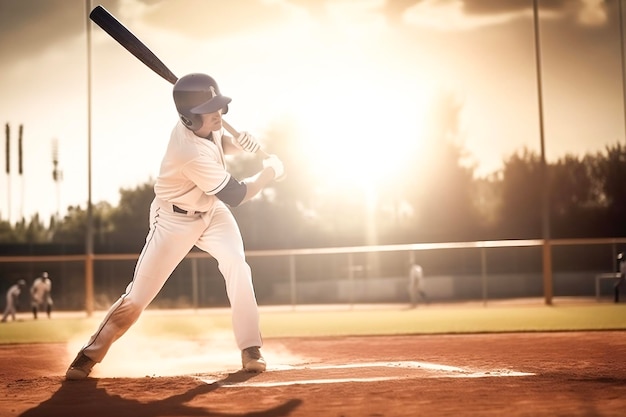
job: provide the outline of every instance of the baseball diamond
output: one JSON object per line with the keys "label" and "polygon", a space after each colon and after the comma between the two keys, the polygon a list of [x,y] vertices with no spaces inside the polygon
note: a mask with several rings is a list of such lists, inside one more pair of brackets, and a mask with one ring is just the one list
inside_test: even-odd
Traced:
{"label": "baseball diamond", "polygon": [[[11,417],[74,415],[100,417],[116,415],[149,416],[335,416],[503,416],[620,416],[626,407],[626,361],[621,360],[626,353],[626,331],[595,331],[591,332],[542,332],[485,334],[272,338],[265,340],[266,357],[296,357],[294,363],[271,361],[267,372],[260,374],[242,372],[234,365],[230,371],[197,373],[193,375],[125,377],[92,377],[80,382],[64,380],[64,367],[69,354],[66,344],[0,345],[0,366],[4,382],[0,391],[0,415]],[[204,345],[206,362],[210,360],[213,350]],[[196,363],[198,372],[202,372],[203,363]],[[20,352],[18,361],[15,355],[16,349]]]}

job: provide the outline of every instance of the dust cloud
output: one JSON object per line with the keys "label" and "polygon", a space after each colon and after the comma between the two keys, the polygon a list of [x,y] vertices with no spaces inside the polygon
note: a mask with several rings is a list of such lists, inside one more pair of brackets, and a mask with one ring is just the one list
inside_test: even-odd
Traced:
{"label": "dust cloud", "polygon": [[[231,332],[212,332],[196,340],[187,340],[167,339],[149,336],[129,331],[113,344],[103,361],[95,366],[90,376],[98,378],[113,377],[150,377],[192,375],[199,374],[233,372],[241,369],[241,355]],[[266,343],[262,349],[263,355],[268,363],[268,370],[288,364],[300,364],[304,360],[292,354],[285,348],[279,345]],[[67,343],[68,365],[89,338],[88,334]]]}

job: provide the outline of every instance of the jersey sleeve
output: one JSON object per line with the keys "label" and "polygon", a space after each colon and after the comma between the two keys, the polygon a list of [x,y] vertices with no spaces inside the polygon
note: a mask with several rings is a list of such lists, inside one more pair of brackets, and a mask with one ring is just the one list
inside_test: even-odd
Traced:
{"label": "jersey sleeve", "polygon": [[247,190],[246,184],[238,181],[235,178],[231,177],[226,186],[215,195],[226,204],[232,207],[238,206],[243,200],[246,194]]}
{"label": "jersey sleeve", "polygon": [[182,171],[184,175],[206,194],[213,195],[222,190],[228,183],[231,177],[231,176],[220,163],[216,161],[198,158],[185,165]]}

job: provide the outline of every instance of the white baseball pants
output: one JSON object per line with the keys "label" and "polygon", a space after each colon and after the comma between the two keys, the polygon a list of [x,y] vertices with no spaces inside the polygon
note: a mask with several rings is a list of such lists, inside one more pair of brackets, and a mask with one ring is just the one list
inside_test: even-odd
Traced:
{"label": "white baseball pants", "polygon": [[259,315],[252,280],[250,268],[245,259],[243,242],[239,228],[232,214],[226,205],[219,201],[211,212],[199,214],[187,214],[175,213],[171,204],[155,199],[152,203],[150,211],[150,229],[144,246],[136,265],[133,279],[128,285],[124,294],[112,305],[103,321],[83,349],[84,353],[94,361],[101,362],[112,344],[128,330],[159,292],[176,267],[188,253],[194,245],[213,256],[218,262],[219,269],[225,280],[227,295],[231,305],[233,329],[236,342],[240,350],[253,346],[262,346],[259,322]]}
{"label": "white baseball pants", "polygon": [[5,322],[10,315],[15,322],[17,309],[13,296],[11,294],[7,294],[6,299],[6,305],[4,313],[2,318],[1,321]]}

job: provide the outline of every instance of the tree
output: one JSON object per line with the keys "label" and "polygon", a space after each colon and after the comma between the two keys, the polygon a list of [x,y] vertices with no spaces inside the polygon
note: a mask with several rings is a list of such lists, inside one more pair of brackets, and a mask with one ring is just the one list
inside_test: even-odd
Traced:
{"label": "tree", "polygon": [[19,241],[16,230],[12,226],[10,222],[4,220],[0,220],[0,243],[14,243]]}
{"label": "tree", "polygon": [[404,171],[403,178],[399,178],[393,190],[397,202],[408,201],[413,210],[413,216],[406,221],[403,228],[407,231],[404,240],[415,241],[425,241],[460,240],[469,239],[476,234],[481,223],[475,199],[474,168],[466,163],[467,155],[462,145],[463,137],[460,124],[462,102],[452,94],[442,94],[432,107],[432,114],[429,118],[430,126],[426,133],[423,146],[414,152],[414,157]]}
{"label": "tree", "polygon": [[549,166],[551,179],[550,196],[551,220],[551,235],[556,238],[579,237],[589,237],[594,236],[602,229],[600,212],[604,212],[605,208],[601,201],[599,188],[594,185],[598,182],[593,175],[593,167],[596,162],[595,158],[588,156],[581,158],[571,155],[567,155]]}
{"label": "tree", "polygon": [[541,185],[543,180],[540,155],[525,148],[519,153],[514,154],[505,160],[502,178],[502,202],[497,224],[498,238],[539,238],[541,234]]}
{"label": "tree", "polygon": [[606,151],[606,158],[602,159],[597,163],[596,170],[596,176],[602,179],[602,196],[606,201],[607,210],[606,217],[608,225],[607,236],[622,236],[626,235],[626,222],[624,222],[624,213],[626,213],[626,146],[619,143],[614,146],[607,146]]}
{"label": "tree", "polygon": [[0,242],[5,243],[26,243],[30,244],[37,243],[43,243],[49,241],[48,230],[40,219],[38,214],[34,214],[28,222],[23,218],[12,227],[9,222],[0,222]]}
{"label": "tree", "polygon": [[138,185],[135,189],[120,189],[120,200],[118,206],[112,209],[107,217],[102,216],[98,217],[101,222],[96,229],[104,238],[100,243],[101,249],[114,252],[137,251],[141,250],[145,240],[146,235],[149,229],[149,220],[150,206],[154,198],[154,181],[149,179],[146,183]]}
{"label": "tree", "polygon": [[[75,245],[84,245],[86,240],[87,222],[87,211],[78,206],[70,206],[62,221],[56,227],[53,233],[52,240],[55,243]],[[109,217],[112,210],[111,204],[103,201],[93,205],[92,218],[94,230],[94,242],[102,241],[105,237],[105,232],[109,226]]]}

